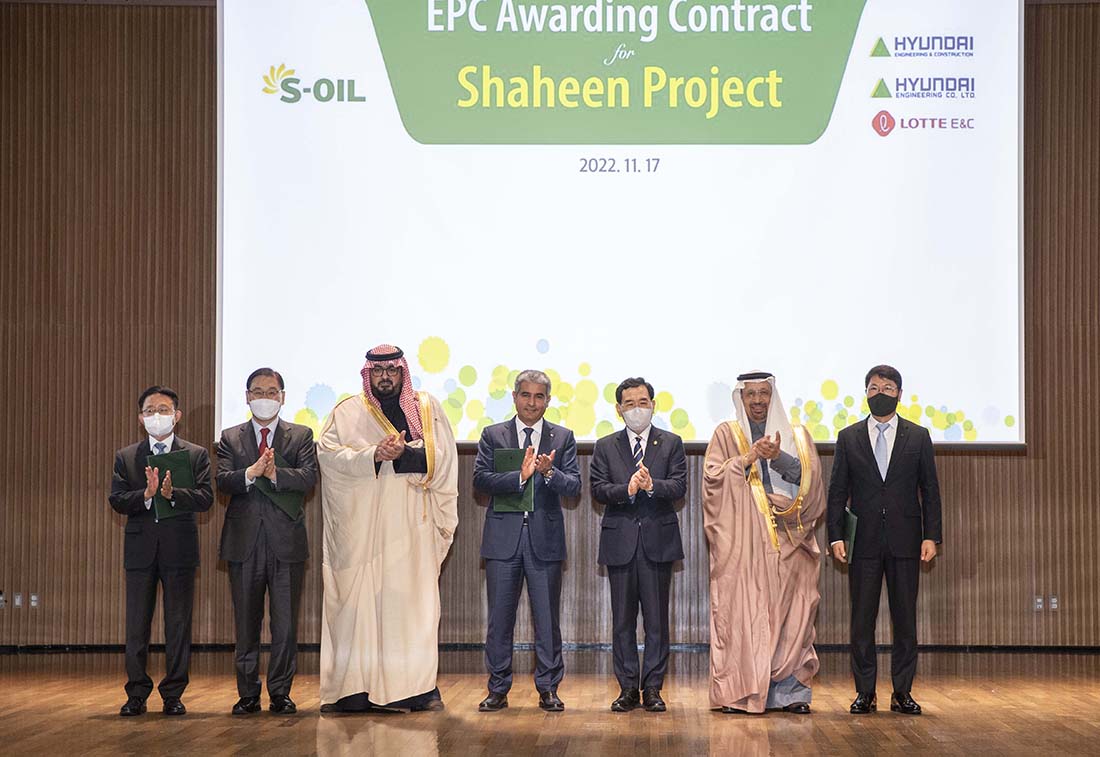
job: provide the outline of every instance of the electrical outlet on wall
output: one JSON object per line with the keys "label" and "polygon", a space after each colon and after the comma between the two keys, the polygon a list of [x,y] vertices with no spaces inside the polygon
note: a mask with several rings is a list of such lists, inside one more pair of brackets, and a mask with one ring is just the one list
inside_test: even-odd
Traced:
{"label": "electrical outlet on wall", "polygon": [[3,590],[0,590],[0,610],[5,609],[6,607],[6,599]]}
{"label": "electrical outlet on wall", "polygon": [[1033,608],[1035,612],[1040,612],[1044,610],[1044,597],[1037,594],[1034,598]]}
{"label": "electrical outlet on wall", "polygon": [[13,607],[17,609],[22,607],[22,594],[17,592],[13,597]]}
{"label": "electrical outlet on wall", "polygon": [[36,609],[40,606],[39,597],[38,593],[30,593],[30,606],[32,609]]}
{"label": "electrical outlet on wall", "polygon": [[1051,595],[1049,598],[1049,605],[1048,603],[1049,610],[1054,611],[1059,610],[1060,605],[1060,601],[1058,595]]}

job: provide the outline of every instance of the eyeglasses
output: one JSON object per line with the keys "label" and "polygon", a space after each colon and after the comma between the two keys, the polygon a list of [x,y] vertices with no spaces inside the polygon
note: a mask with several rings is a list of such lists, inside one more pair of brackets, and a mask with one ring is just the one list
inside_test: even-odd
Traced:
{"label": "eyeglasses", "polygon": [[152,407],[142,409],[141,414],[146,417],[150,417],[154,415],[172,415],[175,411],[173,407],[162,405],[154,408]]}
{"label": "eyeglasses", "polygon": [[253,399],[264,399],[262,398],[277,400],[282,392],[282,390],[276,389],[263,390],[257,389],[255,390],[248,390],[248,395]]}
{"label": "eyeglasses", "polygon": [[877,393],[882,393],[892,395],[896,395],[898,392],[898,388],[890,384],[879,386],[872,384],[867,388],[868,394]]}
{"label": "eyeglasses", "polygon": [[370,376],[377,378],[381,377],[384,375],[391,377],[397,377],[401,375],[402,369],[400,366],[392,366],[388,367],[372,367],[370,370]]}

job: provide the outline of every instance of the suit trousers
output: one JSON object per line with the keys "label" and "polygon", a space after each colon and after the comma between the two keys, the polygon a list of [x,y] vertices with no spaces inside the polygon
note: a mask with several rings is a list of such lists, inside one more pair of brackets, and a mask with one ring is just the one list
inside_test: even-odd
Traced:
{"label": "suit trousers", "polygon": [[488,609],[488,623],[485,651],[486,665],[489,672],[488,691],[504,695],[511,689],[514,628],[521,591],[526,582],[535,634],[536,667],[534,677],[536,688],[539,692],[556,689],[564,674],[560,625],[561,561],[542,561],[532,551],[528,525],[523,525],[516,553],[506,560],[485,559]]}
{"label": "suit trousers", "polygon": [[918,654],[917,645],[916,610],[921,562],[916,558],[899,558],[891,556],[884,544],[878,556],[854,558],[849,565],[849,583],[851,599],[851,667],[858,692],[871,693],[876,691],[877,665],[875,631],[883,579],[885,575],[892,625],[893,643],[891,657],[891,673],[894,692],[910,692],[916,671]]}
{"label": "suit trousers", "polygon": [[[640,543],[629,563],[617,566],[607,566],[610,588],[613,625],[612,643],[614,672],[621,689],[661,688],[667,668],[670,645],[669,609],[672,562],[652,562],[645,554]],[[645,647],[640,673],[636,631],[639,605],[642,613],[645,638]]]}
{"label": "suit trousers", "polygon": [[195,579],[195,567],[165,567],[160,564],[161,558],[159,552],[149,568],[126,570],[126,630],[125,663],[128,680],[125,689],[126,695],[146,700],[152,691],[153,683],[147,672],[147,660],[152,619],[156,603],[158,581],[163,589],[162,601],[165,636],[165,675],[157,687],[162,698],[181,697],[189,681],[189,665],[191,642],[191,629]]}
{"label": "suit trousers", "polygon": [[279,559],[269,547],[264,526],[261,524],[252,556],[244,562],[228,562],[236,634],[235,661],[238,693],[240,697],[259,697],[261,692],[259,672],[260,638],[264,614],[264,599],[267,594],[271,639],[267,676],[268,696],[289,696],[296,669],[297,625],[305,562],[286,562]]}

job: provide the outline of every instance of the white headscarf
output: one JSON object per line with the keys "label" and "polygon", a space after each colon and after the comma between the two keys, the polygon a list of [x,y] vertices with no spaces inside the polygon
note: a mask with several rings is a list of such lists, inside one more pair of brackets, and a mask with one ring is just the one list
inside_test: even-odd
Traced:
{"label": "white headscarf", "polygon": [[[744,374],[745,380],[738,380],[732,394],[737,420],[750,444],[753,438],[748,415],[742,397],[742,392],[747,383],[767,382],[771,387],[772,393],[765,425],[765,435],[774,439],[775,432],[780,432],[780,449],[798,459],[798,454],[793,435],[793,430],[775,384],[774,376],[762,371],[751,371]],[[768,470],[773,492],[793,498],[797,495],[798,485],[787,482],[775,470]],[[758,464],[762,467],[771,461],[760,460]]]}

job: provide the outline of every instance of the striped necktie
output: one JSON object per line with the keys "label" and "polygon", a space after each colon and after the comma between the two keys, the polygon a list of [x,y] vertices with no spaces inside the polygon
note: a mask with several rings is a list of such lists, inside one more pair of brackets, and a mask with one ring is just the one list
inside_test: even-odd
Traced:
{"label": "striped necktie", "polygon": [[633,448],[633,461],[636,467],[642,463],[643,457],[643,451],[641,443],[641,436],[635,436],[635,442]]}

